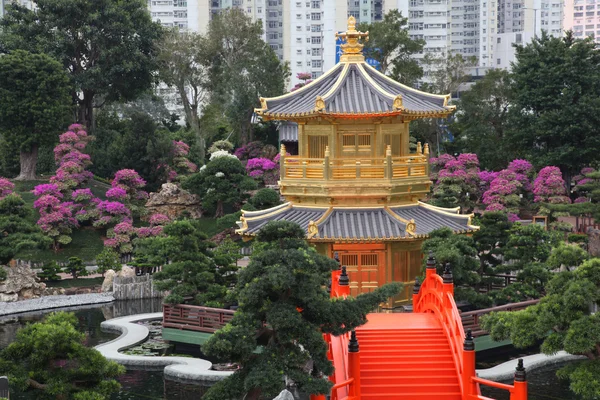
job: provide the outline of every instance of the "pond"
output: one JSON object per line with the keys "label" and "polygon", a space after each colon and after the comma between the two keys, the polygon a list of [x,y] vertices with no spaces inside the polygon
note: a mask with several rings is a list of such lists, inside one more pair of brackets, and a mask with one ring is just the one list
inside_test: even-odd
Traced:
{"label": "pond", "polygon": [[[141,400],[145,399],[166,400],[198,400],[207,388],[198,385],[184,384],[163,379],[162,371],[129,370],[119,380],[123,387],[120,392],[112,396],[111,400]],[[73,311],[79,320],[81,329],[87,334],[87,345],[92,346],[112,340],[119,335],[100,331],[100,323],[105,320],[127,315],[157,312],[161,311],[161,299],[150,299],[141,301],[120,301],[102,305],[86,306],[66,310]],[[579,398],[570,392],[567,382],[559,381],[554,374],[559,367],[554,365],[538,369],[528,373],[529,393],[529,400],[578,400]],[[14,340],[17,330],[27,323],[39,321],[52,310],[47,311],[22,314],[15,316],[0,317],[0,348],[4,347]],[[508,393],[502,390],[482,388],[483,395],[500,400],[509,400]],[[35,396],[28,394],[11,394],[11,400],[34,400]],[[478,361],[485,363],[486,359]]]}
{"label": "pond", "polygon": [[[122,388],[120,392],[112,396],[111,400],[141,400],[145,399],[166,400],[198,400],[207,388],[198,385],[186,384],[164,380],[162,371],[149,371],[128,369],[126,374],[119,378]],[[158,312],[162,311],[162,299],[148,299],[143,301],[118,301],[108,304],[77,307],[61,310],[74,312],[80,322],[80,329],[86,333],[88,346],[94,346],[115,339],[119,334],[103,332],[100,328],[101,321],[128,315]],[[0,348],[4,347],[13,341],[18,330],[26,324],[40,321],[46,314],[57,310],[47,310],[10,316],[0,317]],[[34,400],[36,396],[31,393],[21,394],[11,394],[11,400]]]}

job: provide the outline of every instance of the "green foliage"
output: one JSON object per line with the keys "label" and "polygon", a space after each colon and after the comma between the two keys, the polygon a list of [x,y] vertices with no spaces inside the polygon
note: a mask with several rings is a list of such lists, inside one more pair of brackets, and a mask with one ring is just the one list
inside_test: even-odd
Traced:
{"label": "green foliage", "polygon": [[[437,272],[442,276],[445,263],[450,263],[453,275],[455,288],[455,298],[459,301],[467,301],[478,307],[484,307],[490,305],[490,299],[486,296],[478,294],[473,287],[479,283],[481,279],[478,272],[480,266],[475,257],[478,253],[476,245],[472,237],[454,234],[450,228],[441,228],[431,232],[429,238],[423,244],[422,250],[426,254],[431,251],[437,261]],[[426,259],[423,262],[423,270],[425,267]]]}
{"label": "green foliage", "polygon": [[38,227],[31,221],[33,210],[18,195],[13,193],[0,200],[0,265],[5,265],[17,254],[23,250],[33,248],[48,248],[53,241],[45,236]]}
{"label": "green foliage", "polygon": [[304,230],[298,225],[287,221],[269,222],[257,236],[257,244],[249,266],[240,271],[238,284],[231,296],[239,301],[239,308],[230,324],[214,334],[202,348],[206,354],[240,363],[241,369],[231,376],[211,387],[205,396],[204,400],[216,400],[240,398],[247,394],[253,398],[274,398],[285,386],[284,376],[294,381],[299,390],[307,394],[328,393],[331,383],[325,378],[333,372],[332,364],[327,358],[327,346],[323,339],[322,333],[340,334],[352,330],[366,322],[366,314],[376,308],[378,304],[397,294],[401,287],[397,284],[386,285],[370,293],[347,299],[330,299],[325,289],[331,271],[338,267],[335,261],[317,253],[305,240]]}
{"label": "green foliage", "polygon": [[273,50],[262,38],[263,31],[261,21],[253,22],[241,9],[231,8],[216,15],[211,19],[206,36],[206,48],[205,59],[209,61],[209,89],[211,93],[211,101],[218,103],[234,132],[238,133],[242,143],[246,143],[250,140],[252,127],[251,120],[255,107],[259,106],[259,97],[270,97],[283,94],[285,90],[285,82],[289,75],[289,66],[285,63],[281,62]]}
{"label": "green foliage", "polygon": [[593,39],[576,40],[570,31],[563,37],[551,37],[544,31],[541,36],[533,39],[528,45],[516,45],[516,61],[513,66],[513,85],[514,101],[511,110],[512,127],[507,133],[507,141],[515,152],[522,153],[537,167],[551,165],[558,166],[565,175],[568,185],[572,175],[579,171],[581,167],[596,161],[600,145],[600,71],[597,67],[600,62],[600,51],[596,46]]}
{"label": "green foliage", "polygon": [[172,165],[173,145],[170,133],[165,128],[161,128],[151,115],[136,109],[121,116],[113,112],[102,112],[97,119],[97,127],[95,131],[96,140],[89,145],[90,154],[95,163],[89,168],[94,174],[107,178],[112,178],[115,172],[122,169],[134,169],[147,183],[146,188],[151,191],[157,190],[166,179],[166,169],[157,166]]}
{"label": "green foliage", "polygon": [[258,210],[262,210],[270,208],[281,204],[279,192],[272,189],[264,188],[257,191],[248,201],[252,205]]}
{"label": "green foliage", "polygon": [[58,274],[62,272],[61,266],[60,268],[54,260],[49,262],[45,263],[41,266],[42,272],[37,273],[38,278],[43,281],[49,282],[62,280]]}
{"label": "green foliage", "polygon": [[571,269],[581,264],[590,258],[589,254],[578,245],[567,244],[563,242],[560,242],[557,247],[553,248],[550,255],[547,260],[547,264],[550,269],[557,269],[562,268]]}
{"label": "green foliage", "polygon": [[494,294],[497,303],[501,304],[539,298],[545,294],[545,286],[552,276],[551,268],[546,262],[551,253],[553,247],[558,244],[558,237],[551,232],[547,231],[542,227],[534,224],[526,225],[514,223],[510,231],[510,235],[504,255],[505,263],[496,269],[502,273],[516,272],[516,282]]}
{"label": "green foliage", "polygon": [[210,147],[208,151],[212,154],[216,151],[220,150],[224,150],[228,152],[232,151],[234,147],[232,143],[227,140],[216,140]]}
{"label": "green foliage", "polygon": [[237,226],[236,222],[240,220],[241,215],[241,211],[239,211],[234,213],[228,214],[220,218],[218,218],[217,223],[217,227],[222,230],[228,229],[231,228],[236,228]]}
{"label": "green foliage", "polygon": [[36,0],[36,10],[13,4],[7,10],[0,24],[0,46],[8,51],[23,49],[33,52],[44,52],[57,59],[70,74],[73,88],[72,101],[79,106],[79,121],[92,127],[93,108],[101,106],[105,100],[112,101],[131,100],[150,88],[154,79],[156,43],[162,33],[161,25],[152,21],[145,2],[141,0],[120,1],[116,0]]}
{"label": "green foliage", "polygon": [[182,182],[182,187],[187,190],[195,194],[199,195],[202,201],[202,207],[210,213],[214,213],[216,218],[224,216],[224,206],[240,208],[239,206],[248,196],[247,192],[256,188],[256,182],[252,178],[247,176],[245,168],[237,157],[231,156],[214,157],[208,164],[197,173],[190,176]]}
{"label": "green foliage", "polygon": [[591,304],[600,302],[600,259],[595,258],[586,261],[573,271],[568,270],[555,274],[547,286],[547,293],[538,304],[521,311],[493,313],[481,318],[482,328],[490,332],[492,339],[496,341],[510,339],[516,347],[522,348],[534,345],[542,339],[541,351],[547,354],[553,354],[561,350],[574,354],[587,356],[588,360],[574,364],[570,364],[559,371],[559,376],[570,380],[572,390],[587,400],[597,399],[600,394],[600,387],[595,382],[599,372],[598,365],[600,358],[600,314],[591,314],[590,309]]}
{"label": "green foliage", "polygon": [[588,243],[588,235],[586,234],[579,234],[571,233],[567,235],[567,240],[569,243],[586,244]]}
{"label": "green foliage", "polygon": [[169,304],[185,303],[213,307],[223,307],[229,304],[226,298],[227,292],[235,283],[237,279],[235,261],[228,252],[223,251],[215,253],[211,250],[215,245],[208,241],[206,234],[202,232],[201,220],[183,220],[174,222],[166,226],[163,231],[165,236],[148,238],[139,240],[135,250],[135,254],[138,261],[150,266],[162,266],[162,271],[158,272],[153,275],[157,290],[170,290],[170,294],[165,298],[165,302]]}
{"label": "green foliage", "polygon": [[487,170],[501,170],[515,157],[511,158],[511,153],[503,151],[507,144],[505,139],[506,131],[509,127],[508,113],[512,99],[511,77],[508,71],[500,69],[491,69],[484,78],[476,82],[469,90],[462,93],[457,105],[456,117],[450,128],[456,138],[455,151],[462,153],[474,153],[478,155],[481,168]]}
{"label": "green foliage", "polygon": [[51,314],[44,321],[28,325],[17,333],[16,340],[0,352],[0,371],[7,373],[12,386],[20,391],[34,391],[35,399],[89,399],[102,400],[119,391],[121,385],[114,379],[124,373],[125,368],[112,361],[106,360],[97,350],[85,346],[85,334],[77,330],[77,319],[74,314],[61,312]]}
{"label": "green foliage", "polygon": [[[21,161],[28,161],[27,169],[21,172],[24,178],[31,179],[35,178],[35,168],[37,161],[37,153],[39,146],[46,144],[51,146],[56,140],[58,134],[69,121],[70,101],[70,91],[69,78],[60,63],[45,54],[32,54],[25,51],[17,50],[0,57],[0,130],[7,152],[21,152],[25,154],[31,154],[33,158],[27,159],[23,154]],[[26,175],[31,170],[32,174]]]}
{"label": "green foliage", "polygon": [[6,280],[7,276],[7,272],[4,266],[0,266],[0,282],[2,282]]}
{"label": "green foliage", "polygon": [[107,270],[121,271],[122,266],[119,255],[116,251],[111,248],[105,247],[103,251],[96,256],[96,261],[98,268],[96,272],[102,274],[103,277]]}
{"label": "green foliage", "polygon": [[417,80],[421,78],[423,74],[423,70],[417,61],[410,56],[421,51],[426,42],[422,39],[414,40],[409,36],[408,27],[408,19],[402,15],[401,11],[394,9],[385,14],[382,21],[370,23],[363,23],[359,24],[358,29],[364,32],[369,32],[369,40],[365,42],[364,53],[366,57],[376,60],[380,63],[380,71],[385,74],[402,83],[409,85],[415,84]]}
{"label": "green foliage", "polygon": [[484,285],[490,285],[496,283],[498,279],[491,276],[498,273],[497,269],[502,263],[502,257],[506,249],[507,242],[509,241],[509,233],[512,225],[508,220],[506,213],[500,212],[486,212],[480,218],[478,222],[480,229],[472,234],[479,261],[479,266],[478,273],[480,277],[480,281],[475,285],[475,289],[478,293],[480,287]]}
{"label": "green foliage", "polygon": [[75,280],[80,276],[87,276],[88,272],[83,262],[83,260],[77,257],[69,257],[69,261],[63,270],[66,273],[70,273]]}

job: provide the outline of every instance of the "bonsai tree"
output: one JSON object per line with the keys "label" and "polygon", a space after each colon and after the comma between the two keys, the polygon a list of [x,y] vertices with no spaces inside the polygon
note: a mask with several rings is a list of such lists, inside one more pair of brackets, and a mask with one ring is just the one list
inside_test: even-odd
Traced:
{"label": "bonsai tree", "polygon": [[182,188],[200,196],[203,208],[213,213],[217,218],[223,216],[225,206],[234,207],[238,209],[240,204],[249,197],[248,191],[256,189],[256,182],[246,174],[246,170],[238,158],[224,151],[220,150],[212,153],[210,162],[197,173],[192,175],[182,182]]}
{"label": "bonsai tree", "polygon": [[115,271],[121,271],[122,265],[119,258],[119,254],[111,248],[107,247],[100,253],[96,257],[96,262],[98,267],[97,272],[101,274],[104,277],[105,272],[111,269]]}
{"label": "bonsai tree", "polygon": [[261,210],[270,208],[278,205],[281,203],[280,196],[278,192],[272,189],[264,188],[257,191],[255,195],[251,197],[248,201],[256,210]]}
{"label": "bonsai tree", "polygon": [[50,261],[42,265],[42,272],[37,273],[38,278],[43,281],[57,281],[62,279],[58,274],[62,272],[61,268],[57,264],[55,261]]}
{"label": "bonsai tree", "polygon": [[27,206],[21,197],[13,193],[0,200],[0,265],[6,265],[21,249],[36,247],[42,248],[51,246],[52,240],[44,235],[40,229],[31,220],[33,212],[32,207]]}
{"label": "bonsai tree", "polygon": [[366,322],[366,314],[401,290],[401,286],[395,283],[384,286],[369,293],[346,299],[331,299],[325,288],[331,271],[339,267],[335,261],[317,253],[305,240],[304,230],[297,224],[285,221],[276,221],[266,224],[257,236],[255,250],[249,265],[240,271],[238,284],[230,296],[239,303],[239,307],[230,324],[213,335],[202,347],[203,352],[211,356],[240,363],[241,368],[231,376],[211,387],[203,399],[216,400],[239,398],[251,399],[274,398],[286,387],[284,378],[293,380],[300,391],[309,394],[327,394],[332,384],[325,378],[333,372],[332,363],[326,358],[327,346],[322,333],[338,335],[352,330]]}
{"label": "bonsai tree", "polygon": [[85,334],[77,330],[78,319],[71,313],[60,312],[52,314],[42,322],[27,325],[17,333],[16,340],[7,347],[0,351],[0,371],[7,374],[14,387],[21,391],[33,391],[35,399],[49,399],[99,400],[109,398],[111,394],[119,391],[121,385],[114,379],[125,372],[125,368],[114,362],[106,360],[98,351],[85,345]]}
{"label": "bonsai tree", "polygon": [[88,272],[85,267],[83,260],[77,257],[70,257],[68,263],[64,268],[64,273],[70,273],[74,280],[81,276],[87,276]]}
{"label": "bonsai tree", "polygon": [[232,258],[215,256],[212,249],[216,246],[207,240],[207,235],[201,230],[201,220],[185,220],[174,222],[165,226],[163,232],[164,236],[154,237],[138,240],[135,252],[138,266],[162,266],[162,270],[153,275],[155,286],[158,290],[169,290],[170,294],[164,299],[165,303],[172,304],[186,303],[205,306],[222,308],[228,304],[226,297],[228,289],[235,283],[237,277],[235,273],[237,269]]}
{"label": "bonsai tree", "polygon": [[597,378],[600,373],[600,313],[591,313],[592,305],[600,303],[600,259],[595,258],[584,262],[573,271],[568,270],[555,274],[546,287],[546,294],[539,303],[520,311],[493,313],[483,317],[481,321],[483,328],[490,332],[492,339],[498,341],[510,338],[515,347],[522,348],[533,346],[542,340],[541,351],[546,354],[554,354],[562,349],[571,354],[586,356],[585,360],[568,364],[557,372],[558,376],[570,380],[570,389],[586,400],[592,400],[600,397],[600,383]]}

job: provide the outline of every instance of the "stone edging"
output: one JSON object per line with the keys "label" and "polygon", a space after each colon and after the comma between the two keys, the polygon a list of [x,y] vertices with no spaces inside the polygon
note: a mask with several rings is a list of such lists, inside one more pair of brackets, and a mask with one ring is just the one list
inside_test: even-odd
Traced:
{"label": "stone edging", "polygon": [[[578,360],[586,357],[580,356],[572,355],[563,351],[559,351],[557,354],[553,355],[538,354],[522,357],[525,369],[528,373],[543,366]],[[477,375],[481,378],[497,381],[502,381],[513,380],[515,369],[517,365],[518,359],[514,359],[487,369],[476,370]]]}
{"label": "stone edging", "polygon": [[44,296],[36,299],[24,300],[13,302],[0,302],[0,316],[35,311],[76,306],[96,304],[109,303],[115,300],[111,293],[87,293],[89,294],[71,295],[64,295]]}
{"label": "stone edging", "polygon": [[216,371],[210,370],[212,363],[204,359],[181,357],[154,357],[127,355],[118,352],[143,342],[149,337],[149,328],[134,322],[162,319],[162,312],[134,315],[112,319],[101,323],[102,330],[121,332],[120,336],[114,340],[94,347],[108,359],[123,365],[133,367],[143,367],[148,370],[154,367],[164,367],[164,375],[167,379],[186,381],[199,381],[207,383],[214,383],[234,373],[226,371]]}
{"label": "stone edging", "polygon": [[[207,383],[213,383],[229,376],[232,372],[210,370],[212,363],[206,360],[196,358],[176,357],[151,357],[126,355],[118,352],[124,349],[134,346],[145,341],[149,335],[148,327],[133,323],[140,321],[162,319],[162,312],[147,314],[142,314],[117,318],[102,322],[100,327],[104,330],[120,332],[121,336],[114,340],[95,347],[106,357],[123,365],[142,367],[149,369],[153,367],[161,367],[165,366],[164,371],[165,378],[182,381],[199,381]],[[523,357],[524,365],[528,372],[546,365],[556,364],[586,358],[582,356],[575,356],[562,351],[554,355],[537,354]],[[490,368],[477,370],[477,375],[482,378],[497,381],[506,381],[512,379],[517,365],[517,358]]]}

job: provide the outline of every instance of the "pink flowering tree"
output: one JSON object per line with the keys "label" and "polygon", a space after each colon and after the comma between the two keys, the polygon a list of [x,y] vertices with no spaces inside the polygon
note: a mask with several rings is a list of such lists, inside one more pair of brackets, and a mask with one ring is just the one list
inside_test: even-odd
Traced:
{"label": "pink flowering tree", "polygon": [[519,219],[519,214],[522,207],[526,206],[531,194],[532,187],[531,182],[531,176],[533,169],[532,164],[525,160],[518,159],[512,161],[507,168],[496,173],[490,173],[484,177],[491,180],[489,184],[489,188],[483,193],[482,201],[486,206],[485,211],[499,211],[506,212],[509,220],[513,222]]}
{"label": "pink flowering tree", "polygon": [[146,183],[135,170],[129,169],[124,169],[116,172],[111,184],[113,187],[106,192],[107,199],[123,202],[131,211],[133,216],[141,216],[145,214],[144,204],[148,198],[148,193],[143,190]]}
{"label": "pink flowering tree", "polygon": [[37,185],[32,192],[37,198],[34,204],[34,208],[38,210],[40,217],[37,223],[43,232],[53,240],[53,248],[56,252],[62,245],[66,245],[71,242],[71,232],[80,225],[74,215],[74,204],[71,202],[63,202],[63,195],[58,186],[53,183]]}
{"label": "pink flowering tree", "polygon": [[85,169],[91,165],[91,160],[89,155],[82,152],[91,138],[80,124],[74,124],[70,126],[68,131],[59,136],[59,143],[54,149],[54,155],[58,168],[55,175],[51,177],[50,182],[57,184],[63,193],[82,187],[88,181],[93,178],[93,174]]}
{"label": "pink flowering tree", "polygon": [[89,188],[85,188],[83,189],[77,189],[71,192],[71,198],[73,205],[73,209],[75,217],[81,225],[86,224],[91,224],[99,217],[99,213],[97,207],[98,204],[101,200],[95,197]]}
{"label": "pink flowering tree", "polygon": [[301,72],[297,74],[296,78],[302,82],[297,83],[291,90],[292,92],[302,87],[303,87],[312,82],[312,76],[310,72]]}
{"label": "pink flowering tree", "polygon": [[173,141],[173,148],[172,161],[170,165],[163,164],[158,167],[159,169],[166,168],[167,182],[172,182],[184,176],[188,175],[197,171],[198,167],[195,163],[191,162],[188,157],[191,148],[184,141]]}
{"label": "pink flowering tree", "polygon": [[131,222],[131,211],[126,205],[118,201],[105,200],[103,201],[99,201],[96,206],[97,218],[93,223],[94,227],[103,228],[109,228],[119,223],[127,221]]}
{"label": "pink flowering tree", "polygon": [[162,235],[164,225],[168,224],[171,220],[168,216],[161,214],[152,214],[148,221],[150,225],[146,227],[134,227],[129,219],[125,219],[124,221],[117,224],[112,228],[108,229],[107,234],[107,238],[104,242],[104,246],[113,250],[121,255],[132,254],[136,238],[145,238],[158,236]]}
{"label": "pink flowering tree", "polygon": [[577,195],[573,203],[584,203],[593,201],[598,203],[600,200],[600,173],[593,168],[587,167],[582,169],[579,174],[572,178],[572,180],[575,186],[574,190]]}
{"label": "pink flowering tree", "polygon": [[263,148],[265,147],[264,143],[258,141],[249,142],[249,143],[235,150],[234,155],[242,161],[245,161],[249,159],[262,157],[263,152]]}
{"label": "pink flowering tree", "polygon": [[472,211],[480,195],[479,180],[479,160],[475,154],[465,153],[455,157],[448,155],[444,155],[433,159],[433,164],[436,168],[437,172],[432,195],[432,204],[442,207],[461,207],[463,212],[468,212]]}
{"label": "pink flowering tree", "polygon": [[273,161],[267,158],[253,158],[248,160],[245,167],[247,172],[249,176],[263,182],[266,185],[272,185],[276,184],[279,176],[279,164],[275,161]]}
{"label": "pink flowering tree", "polygon": [[14,188],[14,184],[9,180],[5,178],[1,177],[0,178],[0,200],[4,199],[4,198],[12,193]]}
{"label": "pink flowering tree", "polygon": [[533,191],[534,195],[534,202],[539,203],[566,204],[571,203],[570,199],[567,195],[566,186],[565,182],[562,177],[562,174],[559,168],[554,166],[549,166],[542,168],[534,182],[534,187]]}

